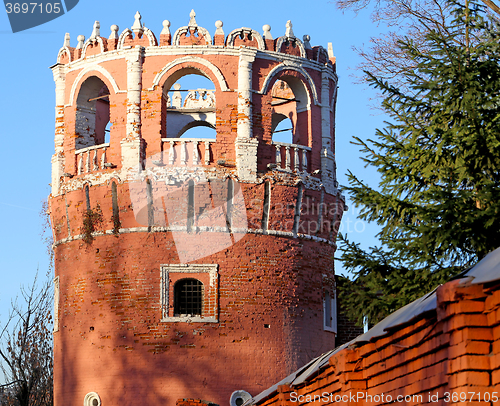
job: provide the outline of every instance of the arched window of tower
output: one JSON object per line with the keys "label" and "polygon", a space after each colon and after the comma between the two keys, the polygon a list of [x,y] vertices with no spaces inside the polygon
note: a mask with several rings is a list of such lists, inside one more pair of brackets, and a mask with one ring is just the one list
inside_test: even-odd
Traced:
{"label": "arched window of tower", "polygon": [[283,114],[274,112],[272,116],[272,124],[273,128],[272,139],[275,142],[294,144],[294,127],[291,119]]}
{"label": "arched window of tower", "polygon": [[96,145],[104,144],[106,141],[106,129],[110,130],[110,124],[109,89],[102,80],[97,77],[93,76],[85,80],[81,86],[77,100],[75,124],[75,132],[76,136],[75,147],[76,150]]}
{"label": "arched window of tower", "polygon": [[163,90],[163,107],[166,114],[162,114],[162,126],[165,130],[166,138],[195,138],[216,139],[215,120],[215,109],[216,105],[215,92],[215,86],[212,81],[205,76],[200,71],[193,68],[188,68],[177,72],[165,82]]}
{"label": "arched window of tower", "polygon": [[[307,145],[307,140],[301,140],[299,129],[299,105],[306,105],[307,96],[301,87],[297,82],[297,79],[291,80],[288,78],[285,80],[277,80],[274,84],[271,90],[272,100],[271,104],[272,108],[272,141],[277,142]],[[302,100],[296,95],[302,93]]]}

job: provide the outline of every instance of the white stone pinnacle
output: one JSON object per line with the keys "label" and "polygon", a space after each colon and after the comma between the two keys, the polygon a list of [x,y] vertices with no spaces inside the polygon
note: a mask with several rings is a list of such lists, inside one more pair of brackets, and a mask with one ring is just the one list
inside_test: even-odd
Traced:
{"label": "white stone pinnacle", "polygon": [[304,35],[303,38],[304,48],[307,49],[312,49],[312,48],[310,44],[310,36],[308,35]]}
{"label": "white stone pinnacle", "polygon": [[331,42],[329,42],[328,45],[328,54],[329,58],[334,58],[333,46]]}
{"label": "white stone pinnacle", "polygon": [[263,37],[264,39],[273,40],[273,39],[272,35],[270,31],[271,31],[271,26],[268,24],[266,24],[262,27],[263,31]]}
{"label": "white stone pinnacle", "polygon": [[64,40],[64,45],[62,46],[66,47],[70,47],[70,35],[71,34],[67,33],[66,32]]}
{"label": "white stone pinnacle", "polygon": [[111,29],[111,33],[109,37],[110,40],[118,39],[119,38],[118,33],[119,27],[117,25],[113,25],[109,28]]}
{"label": "white stone pinnacle", "polygon": [[132,30],[136,35],[141,34],[144,32],[143,27],[141,21],[141,14],[137,11],[134,17],[135,19],[134,23],[132,27]]}
{"label": "white stone pinnacle", "polygon": [[215,23],[216,31],[215,30],[215,35],[224,35],[224,32],[222,28],[223,26],[223,22],[221,20],[217,20]]}
{"label": "white stone pinnacle", "polygon": [[286,29],[285,36],[289,38],[295,38],[293,31],[292,26],[291,20],[288,20],[286,24]]}
{"label": "white stone pinnacle", "polygon": [[84,41],[85,41],[85,37],[84,35],[80,35],[77,37],[78,43],[78,44],[76,48],[77,49],[83,49]]}
{"label": "white stone pinnacle", "polygon": [[171,24],[169,20],[164,20],[163,23],[163,28],[161,32],[161,35],[169,35],[170,33],[170,32],[169,28]]}
{"label": "white stone pinnacle", "polygon": [[196,19],[195,21],[196,14],[193,8],[190,13],[190,20],[188,26],[193,26],[193,27],[197,26]]}
{"label": "white stone pinnacle", "polygon": [[92,35],[91,33],[90,39],[94,39],[100,36],[100,25],[99,21],[95,21],[93,28]]}

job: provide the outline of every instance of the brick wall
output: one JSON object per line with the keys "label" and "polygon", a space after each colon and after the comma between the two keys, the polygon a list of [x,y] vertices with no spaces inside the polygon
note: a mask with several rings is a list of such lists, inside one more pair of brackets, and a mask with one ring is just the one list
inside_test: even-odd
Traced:
{"label": "brick wall", "polygon": [[500,284],[496,282],[485,285],[467,285],[460,279],[441,286],[437,291],[437,310],[426,313],[404,325],[398,326],[384,336],[373,338],[371,342],[343,349],[333,354],[326,365],[305,382],[295,386],[281,385],[267,397],[256,403],[261,406],[268,405],[339,404],[362,405],[377,405],[394,404],[419,405],[423,404],[492,405],[497,403],[500,391]]}

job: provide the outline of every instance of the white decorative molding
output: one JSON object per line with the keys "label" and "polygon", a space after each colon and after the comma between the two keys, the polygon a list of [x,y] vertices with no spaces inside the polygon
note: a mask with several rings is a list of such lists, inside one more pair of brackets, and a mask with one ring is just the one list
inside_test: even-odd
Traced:
{"label": "white decorative molding", "polygon": [[293,70],[302,74],[306,81],[309,86],[305,86],[306,89],[310,89],[311,95],[306,91],[307,95],[309,99],[306,105],[310,105],[310,96],[312,95],[312,100],[315,105],[319,105],[318,94],[315,84],[313,80],[309,74],[304,70],[300,64],[295,62],[287,61],[286,63],[282,63],[273,68],[268,74],[265,79],[263,85],[261,89],[258,93],[265,94],[269,91],[269,87],[271,82],[274,77],[284,70]]}
{"label": "white decorative molding", "polygon": [[299,48],[301,57],[306,58],[306,53],[304,45],[301,40],[295,37],[292,30],[290,21],[288,21],[287,24],[287,28],[286,33],[285,35],[278,38],[276,42],[276,52],[280,52],[282,45],[287,41],[293,43]]}
{"label": "white decorative molding", "polygon": [[55,332],[59,331],[59,311],[60,289],[60,278],[61,277],[57,276],[53,279],[54,287],[54,315],[53,332]]}
{"label": "white decorative molding", "polygon": [[64,46],[59,51],[57,57],[57,62],[60,62],[60,59],[63,55],[65,52],[68,56],[68,62],[71,62],[72,60],[71,53],[68,47]]}
{"label": "white decorative molding", "polygon": [[[202,65],[210,70],[216,78],[218,82],[219,86],[222,91],[229,91],[225,78],[219,68],[212,63],[202,58],[194,56],[185,56],[180,58],[173,61],[165,66],[155,77],[153,81],[152,87],[148,90],[152,91],[157,86],[158,86],[162,79],[168,72],[171,69],[180,64],[189,62],[198,64]],[[195,68],[197,66],[192,66]]]}
{"label": "white decorative molding", "polygon": [[90,37],[85,43],[83,47],[82,53],[80,58],[82,59],[85,58],[87,50],[89,46],[95,44],[96,41],[100,46],[100,54],[104,53],[104,44],[101,37]]}
{"label": "white decorative molding", "polygon": [[198,35],[202,35],[205,40],[207,45],[212,45],[212,38],[208,30],[202,27],[197,25],[195,18],[196,14],[193,9],[190,13],[190,21],[188,26],[180,27],[174,34],[172,41],[173,46],[180,46],[180,39],[183,34],[187,34],[192,29],[197,31]]}
{"label": "white decorative molding", "polygon": [[123,30],[119,37],[117,47],[117,49],[123,49],[125,40],[130,36],[133,36],[133,32],[129,28],[125,28],[127,29]]}
{"label": "white decorative molding", "polygon": [[259,50],[265,50],[265,46],[264,41],[261,35],[256,31],[250,28],[244,27],[242,27],[231,31],[231,33],[227,36],[226,41],[226,46],[234,46],[234,42],[236,38],[242,34],[247,36],[252,35],[253,38],[257,41]]}
{"label": "white decorative molding", "polygon": [[[336,249],[337,246],[335,242],[324,238],[302,233],[298,233],[295,235],[291,232],[269,229],[265,230],[261,229],[243,228],[231,228],[231,230],[223,227],[216,227],[205,226],[201,227],[196,227],[192,230],[197,233],[201,232],[226,233],[230,232],[233,234],[254,234],[271,235],[281,237],[297,238],[307,240],[328,244]],[[187,228],[180,226],[154,226],[150,227],[142,227],[120,228],[119,231],[120,234],[138,233],[165,232],[187,232]],[[56,247],[63,244],[78,240],[82,240],[85,236],[82,234],[67,237],[54,242],[53,247]],[[116,235],[116,230],[110,229],[111,230],[99,231],[91,234],[95,237],[109,235]],[[344,199],[342,195],[338,195],[343,199]]]}

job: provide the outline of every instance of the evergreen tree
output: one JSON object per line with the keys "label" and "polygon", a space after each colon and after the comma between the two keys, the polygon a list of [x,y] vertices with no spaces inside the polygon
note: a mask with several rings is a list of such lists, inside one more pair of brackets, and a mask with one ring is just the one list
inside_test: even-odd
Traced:
{"label": "evergreen tree", "polygon": [[466,269],[500,245],[500,59],[499,30],[496,22],[487,20],[485,13],[476,3],[465,6],[456,5],[454,16],[446,30],[430,30],[425,37],[424,47],[413,45],[411,38],[399,43],[400,51],[416,63],[416,69],[403,73],[406,86],[399,88],[368,73],[369,82],[383,94],[383,109],[391,119],[383,130],[377,130],[377,139],[365,142],[356,137],[354,143],[360,146],[366,165],[377,169],[382,179],[378,188],[370,187],[349,172],[349,186],[345,188],[354,204],[361,209],[360,219],[376,222],[381,228],[379,235],[380,245],[366,250],[341,235],[339,248],[344,267],[354,275],[354,281],[344,280],[338,285],[343,307],[360,323],[365,315],[373,324],[393,311],[428,292],[454,275]]}

